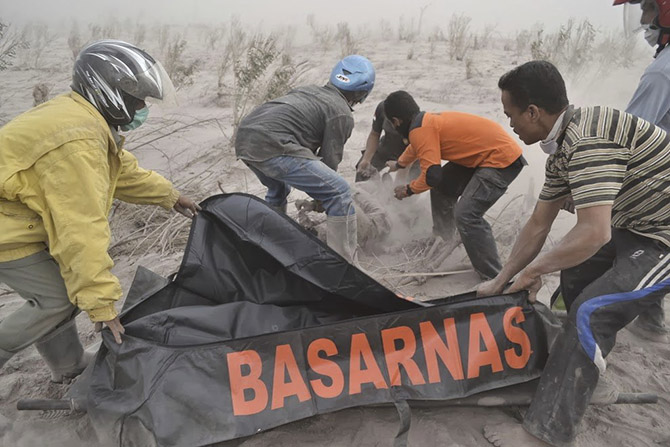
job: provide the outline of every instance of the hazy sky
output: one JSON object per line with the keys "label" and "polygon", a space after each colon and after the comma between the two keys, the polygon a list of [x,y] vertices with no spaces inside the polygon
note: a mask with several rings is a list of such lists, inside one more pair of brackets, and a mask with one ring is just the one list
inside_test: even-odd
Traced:
{"label": "hazy sky", "polygon": [[28,20],[64,20],[75,18],[79,21],[103,20],[111,14],[118,18],[138,17],[148,22],[209,22],[226,21],[234,14],[247,23],[260,23],[270,26],[281,24],[304,25],[308,14],[314,13],[319,23],[334,23],[346,21],[352,24],[377,23],[382,17],[395,26],[402,15],[407,20],[418,17],[421,6],[426,6],[424,20],[426,27],[438,24],[446,25],[453,12],[465,13],[473,19],[472,25],[476,27],[494,23],[500,31],[528,28],[539,21],[549,27],[563,23],[570,17],[588,17],[593,25],[611,28],[620,27],[622,20],[622,6],[612,7],[612,0],[408,0],[340,0],[334,1],[310,0],[119,0],[0,0],[0,18],[14,22],[22,22]]}

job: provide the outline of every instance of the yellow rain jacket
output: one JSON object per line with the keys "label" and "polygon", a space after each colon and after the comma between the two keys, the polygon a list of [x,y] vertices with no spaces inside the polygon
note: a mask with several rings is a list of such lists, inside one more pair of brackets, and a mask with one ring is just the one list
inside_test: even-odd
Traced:
{"label": "yellow rain jacket", "polygon": [[71,302],[89,315],[92,321],[109,321],[117,315],[114,304],[123,295],[118,279],[110,272],[113,262],[107,251],[110,243],[109,213],[114,198],[133,203],[159,205],[166,209],[173,207],[180,195],[170,182],[157,173],[140,168],[134,156],[117,145],[109,126],[97,109],[77,93],[72,92],[55,98],[20,115],[0,129],[0,262],[23,258],[47,248],[59,265]]}

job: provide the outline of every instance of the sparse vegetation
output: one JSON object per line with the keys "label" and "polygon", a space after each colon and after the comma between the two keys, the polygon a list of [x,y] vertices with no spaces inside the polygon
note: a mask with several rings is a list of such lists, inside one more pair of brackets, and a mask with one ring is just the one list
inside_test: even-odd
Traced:
{"label": "sparse vegetation", "polygon": [[466,53],[470,47],[469,34],[468,34],[471,18],[461,14],[453,14],[448,24],[447,31],[447,37],[448,51],[450,59],[455,60],[462,61]]}
{"label": "sparse vegetation", "polygon": [[488,24],[483,27],[480,33],[474,34],[472,37],[473,41],[472,46],[473,50],[476,50],[488,48],[494,40],[494,36],[496,33],[496,25]]}
{"label": "sparse vegetation", "polygon": [[79,27],[77,21],[73,21],[68,38],[67,43],[72,55],[72,60],[75,60],[79,53],[83,47],[83,44],[79,30]]}
{"label": "sparse vegetation", "polygon": [[335,33],[330,26],[322,26],[317,23],[314,14],[309,14],[307,17],[307,24],[310,28],[311,33],[313,41],[316,42],[323,52],[324,52],[331,48],[333,42],[335,38]]}
{"label": "sparse vegetation", "polygon": [[160,54],[165,54],[170,40],[170,29],[168,25],[160,25],[156,31],[157,35],[158,46]]}
{"label": "sparse vegetation", "polygon": [[103,37],[103,32],[102,27],[98,24],[89,24],[89,41],[93,42],[94,41],[101,40]]}
{"label": "sparse vegetation", "polygon": [[145,24],[139,21],[138,20],[135,24],[132,43],[137,46],[141,47],[145,41],[146,37],[146,33],[147,29]]}
{"label": "sparse vegetation", "polygon": [[583,69],[591,57],[591,51],[593,48],[596,36],[596,31],[592,24],[586,19],[578,23],[574,19],[570,19],[567,24],[561,26],[556,33],[545,35],[542,30],[538,31],[530,46],[531,54],[534,59],[541,59],[550,61],[560,68],[567,72],[572,72]]}
{"label": "sparse vegetation", "polygon": [[38,69],[42,68],[42,57],[47,49],[55,39],[55,33],[53,33],[49,30],[49,26],[45,23],[31,23],[25,29],[24,34],[30,42],[30,56],[29,67]]}
{"label": "sparse vegetation", "polygon": [[336,38],[339,42],[341,51],[340,52],[340,56],[343,57],[349,55],[358,53],[358,44],[352,35],[349,25],[345,22],[337,23],[337,29]]}
{"label": "sparse vegetation", "polygon": [[[305,72],[307,68],[307,61],[295,62],[291,56],[278,47],[278,39],[276,35],[269,35],[257,34],[247,41],[244,33],[240,27],[234,26],[231,30],[230,39],[224,51],[222,60],[219,66],[219,77],[218,94],[220,102],[228,98],[233,114],[232,123],[235,132],[241,120],[254,106],[287,93],[297,82]],[[227,75],[230,70],[232,76]]]}
{"label": "sparse vegetation", "polygon": [[234,61],[233,70],[234,77],[233,108],[233,124],[236,129],[243,117],[251,107],[261,102],[266,96],[259,88],[263,78],[269,67],[276,58],[278,54],[276,47],[276,38],[273,36],[268,36],[256,35],[251,41],[246,52],[246,57]]}
{"label": "sparse vegetation", "polygon": [[12,65],[15,58],[19,50],[29,48],[29,45],[24,35],[13,30],[9,24],[5,23],[0,18],[0,71],[5,70]]}
{"label": "sparse vegetation", "polygon": [[438,43],[446,42],[446,38],[441,28],[435,27],[431,34],[430,34],[428,38],[429,46],[429,56],[432,60],[435,56],[435,51],[437,47]]}
{"label": "sparse vegetation", "polygon": [[414,42],[417,36],[416,29],[414,25],[414,18],[410,18],[408,22],[405,18],[400,16],[398,24],[398,41]]}
{"label": "sparse vegetation", "polygon": [[[530,30],[522,30],[516,32],[514,40],[514,52],[516,57],[520,57],[526,53],[530,48],[530,44],[532,41],[533,32]],[[541,32],[540,30],[535,32]]]}
{"label": "sparse vegetation", "polygon": [[193,83],[193,76],[200,63],[198,59],[192,60],[189,62],[185,62],[184,52],[188,42],[180,35],[176,35],[167,45],[167,50],[164,62],[165,69],[176,88]]}

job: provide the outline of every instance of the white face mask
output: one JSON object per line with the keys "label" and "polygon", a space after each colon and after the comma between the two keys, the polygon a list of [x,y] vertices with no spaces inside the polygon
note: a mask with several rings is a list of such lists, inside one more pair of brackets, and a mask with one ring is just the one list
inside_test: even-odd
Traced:
{"label": "white face mask", "polygon": [[649,24],[645,24],[641,26],[644,31],[644,37],[650,46],[654,47],[658,44],[658,40],[660,35],[660,29],[655,26],[651,27]]}
{"label": "white face mask", "polygon": [[550,155],[554,154],[558,150],[559,146],[557,140],[559,136],[561,128],[566,112],[564,110],[559,116],[553,126],[551,130],[545,139],[540,141],[539,145],[543,152]]}
{"label": "white face mask", "polygon": [[558,143],[557,141],[552,139],[553,140],[548,140],[540,141],[539,145],[543,152],[550,155],[554,154],[557,151],[558,147]]}

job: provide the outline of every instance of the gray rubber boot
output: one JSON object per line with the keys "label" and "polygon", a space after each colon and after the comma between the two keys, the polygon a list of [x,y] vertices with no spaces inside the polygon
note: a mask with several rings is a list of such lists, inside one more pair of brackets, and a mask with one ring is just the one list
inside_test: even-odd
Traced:
{"label": "gray rubber boot", "polygon": [[2,349],[0,349],[0,368],[1,370],[4,365],[8,361],[13,357],[14,353],[6,351]]}
{"label": "gray rubber boot", "polygon": [[351,263],[353,258],[354,253],[357,247],[357,223],[356,214],[346,216],[327,216],[327,242],[330,247]]}
{"label": "gray rubber boot", "polygon": [[51,372],[51,381],[57,383],[62,383],[75,377],[81,373],[92,359],[94,355],[93,353],[85,353],[77,332],[76,321],[72,319],[45,336],[35,343],[35,347],[47,364]]}

